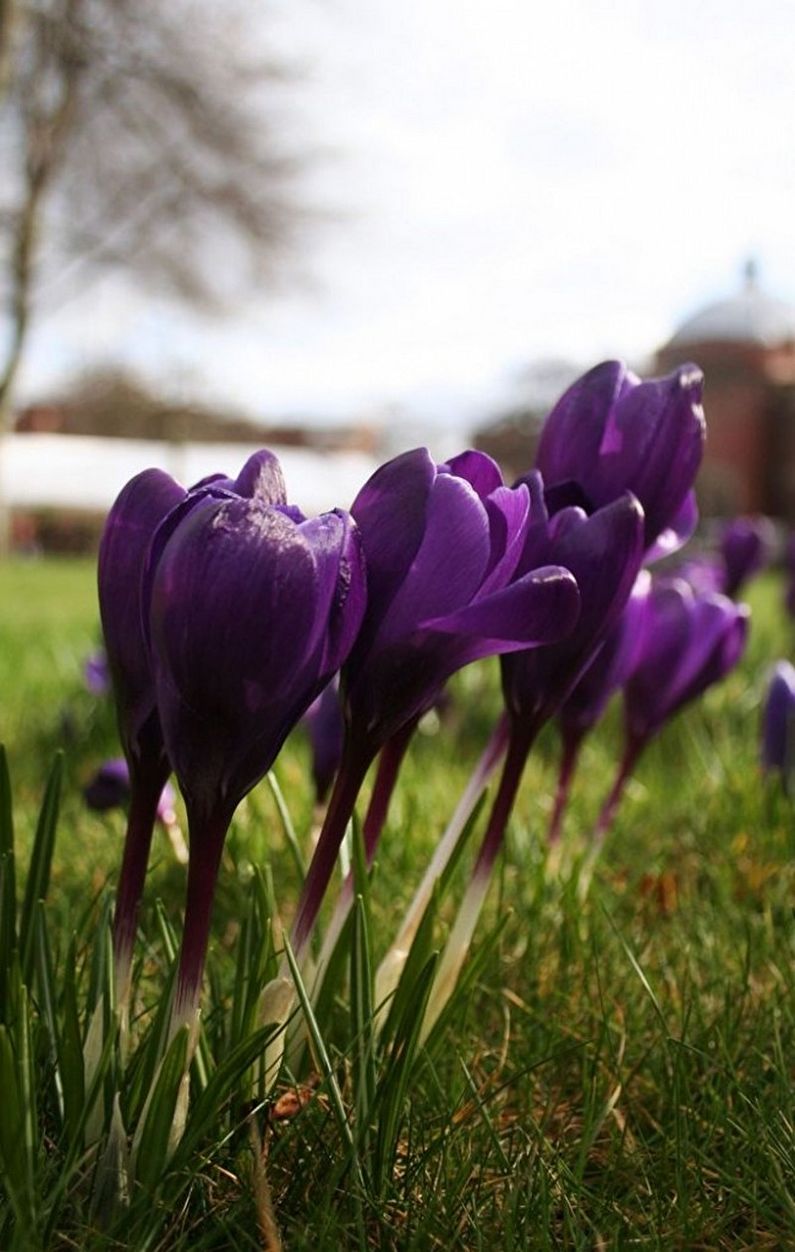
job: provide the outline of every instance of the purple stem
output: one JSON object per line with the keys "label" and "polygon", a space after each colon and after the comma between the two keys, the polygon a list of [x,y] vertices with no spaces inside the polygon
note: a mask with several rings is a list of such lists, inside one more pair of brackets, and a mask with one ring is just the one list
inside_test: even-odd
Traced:
{"label": "purple stem", "polygon": [[361,787],[374,754],[371,750],[363,750],[357,745],[356,750],[347,745],[336,779],[316,848],[304,882],[291,934],[291,942],[297,959],[303,956],[336,862],[337,855]]}
{"label": "purple stem", "polygon": [[390,738],[382,749],[378,759],[378,765],[372,793],[363,824],[363,836],[368,868],[371,864],[388,814],[389,807],[401,766],[407,750],[416,728],[416,719]]}
{"label": "purple stem", "polygon": [[592,834],[592,840],[595,845],[601,844],[612,826],[627,782],[641,753],[644,745],[636,740],[630,740],[627,744],[612,787],[602,808]]}
{"label": "purple stem", "polygon": [[172,1020],[178,1024],[188,1019],[198,1007],[209,936],[212,907],[221,857],[231,815],[225,811],[208,819],[198,819],[188,806],[190,854],[188,867],[187,898]]}
{"label": "purple stem", "polygon": [[548,830],[548,842],[550,846],[557,844],[561,838],[563,817],[568,803],[571,784],[577,764],[582,738],[582,734],[564,730],[563,748],[554,805]]}
{"label": "purple stem", "polygon": [[167,767],[154,778],[143,781],[133,775],[131,779],[131,791],[122,863],[116,895],[113,928],[113,943],[115,963],[123,982],[128,974],[136,934],[139,906],[143,891],[153,832],[159,802],[169,771]]}
{"label": "purple stem", "polygon": [[521,781],[529,752],[535,737],[535,730],[512,721],[507,752],[500,781],[491,810],[487,827],[472,874],[473,879],[488,879],[501,846],[505,831]]}

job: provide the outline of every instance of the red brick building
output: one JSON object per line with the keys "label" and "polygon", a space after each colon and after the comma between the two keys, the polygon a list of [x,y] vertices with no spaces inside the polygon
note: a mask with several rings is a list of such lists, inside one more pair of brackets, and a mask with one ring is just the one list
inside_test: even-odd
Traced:
{"label": "red brick building", "polygon": [[687,319],[656,355],[654,373],[666,373],[679,364],[694,360],[705,372],[705,408],[708,430],[707,448],[699,482],[702,510],[705,514],[765,513],[795,522],[795,307],[770,296],[760,288],[752,262],[746,266],[742,288],[735,296],[706,306]]}

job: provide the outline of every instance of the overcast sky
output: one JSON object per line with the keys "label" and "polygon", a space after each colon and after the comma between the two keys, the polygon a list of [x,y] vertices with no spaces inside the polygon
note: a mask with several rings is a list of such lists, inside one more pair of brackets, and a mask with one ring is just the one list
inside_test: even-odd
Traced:
{"label": "overcast sky", "polygon": [[605,356],[645,357],[694,307],[737,289],[741,262],[751,253],[760,260],[763,286],[795,301],[795,4],[785,0],[612,0],[277,0],[273,37],[306,67],[305,80],[291,89],[291,121],[296,137],[329,152],[310,178],[311,195],[339,218],[315,234],[305,265],[311,279],[275,301],[257,300],[226,323],[204,323],[129,295],[107,281],[39,324],[24,371],[23,387],[29,394],[75,366],[120,358],[188,393],[201,391],[261,415],[343,416],[396,409],[439,421],[481,410],[508,393],[521,367],[536,357],[561,356],[587,365]]}

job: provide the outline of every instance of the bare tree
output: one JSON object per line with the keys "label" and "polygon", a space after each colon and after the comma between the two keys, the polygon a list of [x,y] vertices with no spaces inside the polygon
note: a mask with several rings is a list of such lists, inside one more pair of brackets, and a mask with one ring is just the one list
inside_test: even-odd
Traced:
{"label": "bare tree", "polygon": [[0,0],[0,159],[4,173],[0,193],[0,300],[7,331],[0,359],[0,429],[7,418],[12,390],[42,281],[67,272],[82,283],[99,269],[122,268],[141,284],[201,306],[223,305],[255,282],[271,282],[296,242],[307,215],[299,209],[301,164],[284,143],[277,96],[284,69],[262,55],[264,33],[256,4],[199,0]]}

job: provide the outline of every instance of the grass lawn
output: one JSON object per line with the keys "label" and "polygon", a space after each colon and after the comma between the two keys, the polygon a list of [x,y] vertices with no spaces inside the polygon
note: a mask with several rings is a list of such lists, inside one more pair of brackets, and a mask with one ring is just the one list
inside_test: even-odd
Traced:
{"label": "grass lawn", "polygon": [[[432,1048],[418,1056],[401,1103],[394,1150],[377,1187],[356,1185],[325,1082],[297,1116],[269,1124],[267,1174],[283,1242],[288,1249],[339,1249],[778,1248],[795,1245],[795,812],[774,787],[764,786],[757,767],[759,705],[769,664],[795,652],[792,626],[782,614],[780,582],[768,575],[751,588],[752,621],[749,653],[739,670],[671,726],[641,761],[584,904],[572,884],[549,878],[542,843],[554,781],[557,740],[550,729],[529,768],[477,938],[481,963]],[[119,864],[124,817],[86,812],[79,787],[104,756],[115,754],[112,711],[82,689],[82,664],[98,634],[93,564],[43,561],[0,565],[0,736],[7,745],[13,784],[20,895],[43,785],[53,752],[64,747],[66,774],[48,905],[55,968],[67,962],[72,934],[94,926]],[[399,788],[371,888],[375,958],[384,950],[485,741],[500,704],[496,663],[459,675],[444,723],[416,737]],[[76,1172],[57,1222],[42,1243],[51,1248],[262,1248],[262,1179],[243,1131],[204,1139],[189,1166],[177,1208],[154,1188],[145,1218],[102,1235],[87,1208],[88,1169]],[[227,844],[214,916],[206,1027],[210,1050],[224,1046],[220,1018],[232,994],[251,879],[267,861],[282,919],[288,923],[297,893],[297,874],[270,789],[263,783],[241,807]],[[163,935],[179,925],[185,876],[158,835],[142,921],[140,1031],[151,1018],[164,980]],[[584,750],[564,835],[588,831],[611,782],[620,735],[616,710]],[[313,819],[305,742],[296,734],[275,768],[300,841],[308,848]],[[328,1016],[330,1059],[348,1112],[356,1082],[342,995]],[[60,1148],[42,1101],[37,1185],[43,1197],[59,1175]],[[377,1119],[359,1147],[363,1171],[368,1172],[367,1144],[378,1141]],[[0,1179],[0,1247],[11,1228]],[[448,899],[436,930],[440,940],[453,913]],[[457,872],[456,895],[464,882],[472,849]]]}

